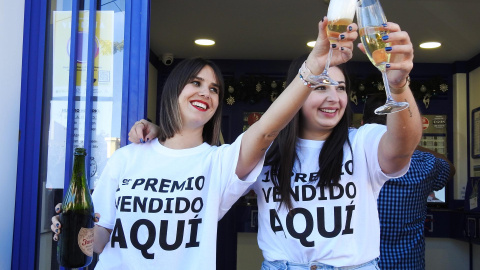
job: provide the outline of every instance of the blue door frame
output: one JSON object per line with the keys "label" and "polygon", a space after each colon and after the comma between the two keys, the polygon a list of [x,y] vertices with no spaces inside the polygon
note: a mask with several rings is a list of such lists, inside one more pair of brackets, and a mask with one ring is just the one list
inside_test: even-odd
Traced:
{"label": "blue door frame", "polygon": [[[42,125],[42,106],[44,90],[44,75],[46,35],[48,12],[48,0],[25,0],[24,32],[22,70],[22,78],[20,116],[20,136],[19,140],[15,208],[13,245],[12,250],[12,269],[35,269],[38,261],[39,235],[40,230],[38,224],[41,197],[40,192],[40,149],[41,137]],[[150,24],[150,0],[125,0],[125,33],[122,113],[121,140],[121,146],[127,145],[128,131],[135,121],[146,116],[146,94],[148,83],[149,32]],[[66,183],[71,166],[71,145],[67,137]],[[93,65],[89,65],[87,72],[87,80],[93,84],[92,75]],[[74,0],[72,8],[72,19],[78,12],[78,0]],[[95,0],[87,0],[90,7],[96,7]],[[71,72],[70,82],[75,82],[75,72]],[[72,29],[78,27],[78,21],[72,21]],[[67,124],[67,134],[69,129],[73,128],[73,124]],[[85,135],[84,142],[89,142],[89,135]],[[92,43],[94,30],[88,32],[93,34],[89,39]],[[76,83],[71,83],[68,88],[73,88]],[[87,87],[87,92],[91,92],[91,86]],[[73,47],[77,42],[71,42]],[[86,121],[86,126],[92,125]],[[70,112],[72,105],[69,101]],[[93,57],[91,52],[88,57]],[[76,55],[71,53],[72,58]]]}

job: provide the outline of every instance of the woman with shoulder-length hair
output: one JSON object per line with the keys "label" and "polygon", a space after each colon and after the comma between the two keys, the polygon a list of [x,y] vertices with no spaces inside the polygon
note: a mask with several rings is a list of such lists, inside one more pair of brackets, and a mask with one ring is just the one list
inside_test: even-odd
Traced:
{"label": "woman with shoulder-length hair", "polygon": [[[187,59],[181,62],[176,66],[177,72],[172,72],[165,84],[163,88],[159,109],[159,133],[158,138],[162,141],[174,136],[180,129],[182,125],[182,119],[178,101],[177,100],[182,91],[184,86],[189,83],[190,78],[195,77],[203,67],[207,66],[211,67],[218,82],[218,97],[219,101],[223,100],[225,90],[223,76],[216,64],[209,60],[201,58],[195,58],[193,59]],[[220,145],[219,140],[223,102],[219,102],[218,107],[210,120],[205,125],[203,129],[203,140],[211,145]]]}

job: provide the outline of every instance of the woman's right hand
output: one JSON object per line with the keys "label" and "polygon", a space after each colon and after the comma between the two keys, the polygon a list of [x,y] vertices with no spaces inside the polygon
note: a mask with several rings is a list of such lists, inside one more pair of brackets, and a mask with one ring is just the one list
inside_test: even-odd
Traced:
{"label": "woman's right hand", "polygon": [[[54,234],[53,239],[54,241],[58,241],[61,232],[61,228],[60,217],[59,215],[54,215],[51,220],[52,222],[51,229]],[[60,214],[62,204],[60,203],[55,206],[55,212],[58,214]],[[95,223],[99,221],[100,217],[100,215],[99,213],[95,213],[94,216],[94,221]]]}
{"label": "woman's right hand", "polygon": [[353,42],[358,38],[358,27],[356,23],[350,24],[347,28],[347,32],[341,33],[338,40],[332,44],[330,42],[326,31],[328,20],[326,16],[319,22],[318,27],[319,31],[315,46],[312,50],[307,59],[307,65],[313,74],[320,74],[323,70],[326,64],[330,47],[334,45],[330,66],[335,66],[347,62],[352,58],[354,45]]}
{"label": "woman's right hand", "polygon": [[157,137],[159,133],[159,127],[148,121],[144,119],[140,119],[142,120],[136,122],[132,127],[128,135],[129,136],[128,140],[133,143],[143,143],[148,142]]}

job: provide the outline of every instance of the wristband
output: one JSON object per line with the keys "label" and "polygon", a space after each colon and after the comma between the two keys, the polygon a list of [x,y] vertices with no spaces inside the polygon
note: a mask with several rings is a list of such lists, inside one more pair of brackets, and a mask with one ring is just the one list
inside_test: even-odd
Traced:
{"label": "wristband", "polygon": [[315,88],[319,85],[322,84],[317,81],[314,80],[314,77],[317,75],[313,75],[306,65],[306,60],[302,65],[299,70],[299,76],[303,83],[305,85],[311,88]]}

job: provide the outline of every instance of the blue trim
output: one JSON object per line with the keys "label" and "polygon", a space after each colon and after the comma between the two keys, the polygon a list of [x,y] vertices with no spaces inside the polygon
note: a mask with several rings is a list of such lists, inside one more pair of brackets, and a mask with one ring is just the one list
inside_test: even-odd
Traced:
{"label": "blue trim", "polygon": [[[70,48],[69,71],[68,98],[67,96],[67,115],[66,138],[65,161],[63,198],[68,191],[69,185],[73,168],[73,150],[75,137],[74,136],[74,126],[76,107],[76,99],[77,77],[77,51],[78,47],[77,40],[79,12],[79,0],[72,0],[71,34],[70,39]],[[60,270],[68,269],[60,266]]]}
{"label": "blue trim", "polygon": [[124,38],[124,51],[123,74],[122,97],[122,108],[120,144],[122,146],[127,145],[128,131],[126,131],[128,124],[128,103],[129,95],[128,86],[130,82],[130,46],[131,48],[130,42],[131,30],[131,22],[132,0],[127,0],[129,1],[125,1],[125,15]]}
{"label": "blue trim", "polygon": [[[49,11],[49,0],[25,0],[23,53],[22,64],[22,78],[20,116],[18,157],[14,230],[12,250],[12,270],[37,269],[39,242],[39,233],[38,222],[41,205],[39,204],[41,187],[39,179],[40,169],[41,132],[43,127],[42,122],[43,97],[44,89],[44,75],[47,22]],[[126,0],[124,78],[123,85],[124,105],[122,109],[122,115],[126,120],[122,120],[122,139],[125,144],[130,123],[146,116],[146,100],[148,65],[149,39],[148,34],[150,17],[149,16],[150,0],[144,0],[138,1]],[[73,146],[73,121],[76,96],[76,56],[78,20],[78,0],[74,0],[72,4],[72,25],[69,92],[68,103],[69,112],[67,122],[67,134],[65,184],[67,187],[71,169]],[[93,61],[91,61],[92,67],[87,66],[87,79],[92,83]],[[93,93],[91,83],[87,85],[87,92]],[[95,29],[89,39],[91,45]],[[96,4],[91,4],[90,8],[96,9]],[[89,52],[90,60],[94,56]],[[134,74],[129,72],[135,70]],[[129,92],[133,93],[130,97]]]}
{"label": "blue trim", "polygon": [[64,185],[63,195],[64,197],[68,189],[72,171],[74,138],[75,105],[77,76],[77,44],[78,23],[79,13],[79,0],[72,0],[72,11],[71,26],[70,49],[69,74],[69,78],[67,114],[66,139],[65,162]]}
{"label": "blue trim", "polygon": [[[138,120],[146,117],[147,104],[146,97],[148,85],[149,44],[150,12],[150,0],[135,1],[130,0],[125,2],[125,27],[123,87],[122,102],[122,119],[121,146],[125,146],[127,143],[129,128]],[[139,16],[131,16],[135,14]]]}
{"label": "blue trim", "polygon": [[42,124],[42,107],[46,27],[48,0],[25,0],[23,53],[22,68],[22,77],[19,131],[21,135],[19,142],[18,154],[17,177],[12,255],[12,269],[36,269],[36,263],[38,240],[38,234],[39,230],[37,226],[39,191],[40,143]]}
{"label": "blue trim", "polygon": [[88,184],[90,187],[90,160],[92,156],[91,148],[92,126],[92,119],[93,97],[94,75],[95,50],[96,22],[96,14],[97,0],[89,0],[89,12],[88,49],[87,67],[86,90],[86,96],[85,119],[84,146],[87,152],[86,165],[86,172]]}

